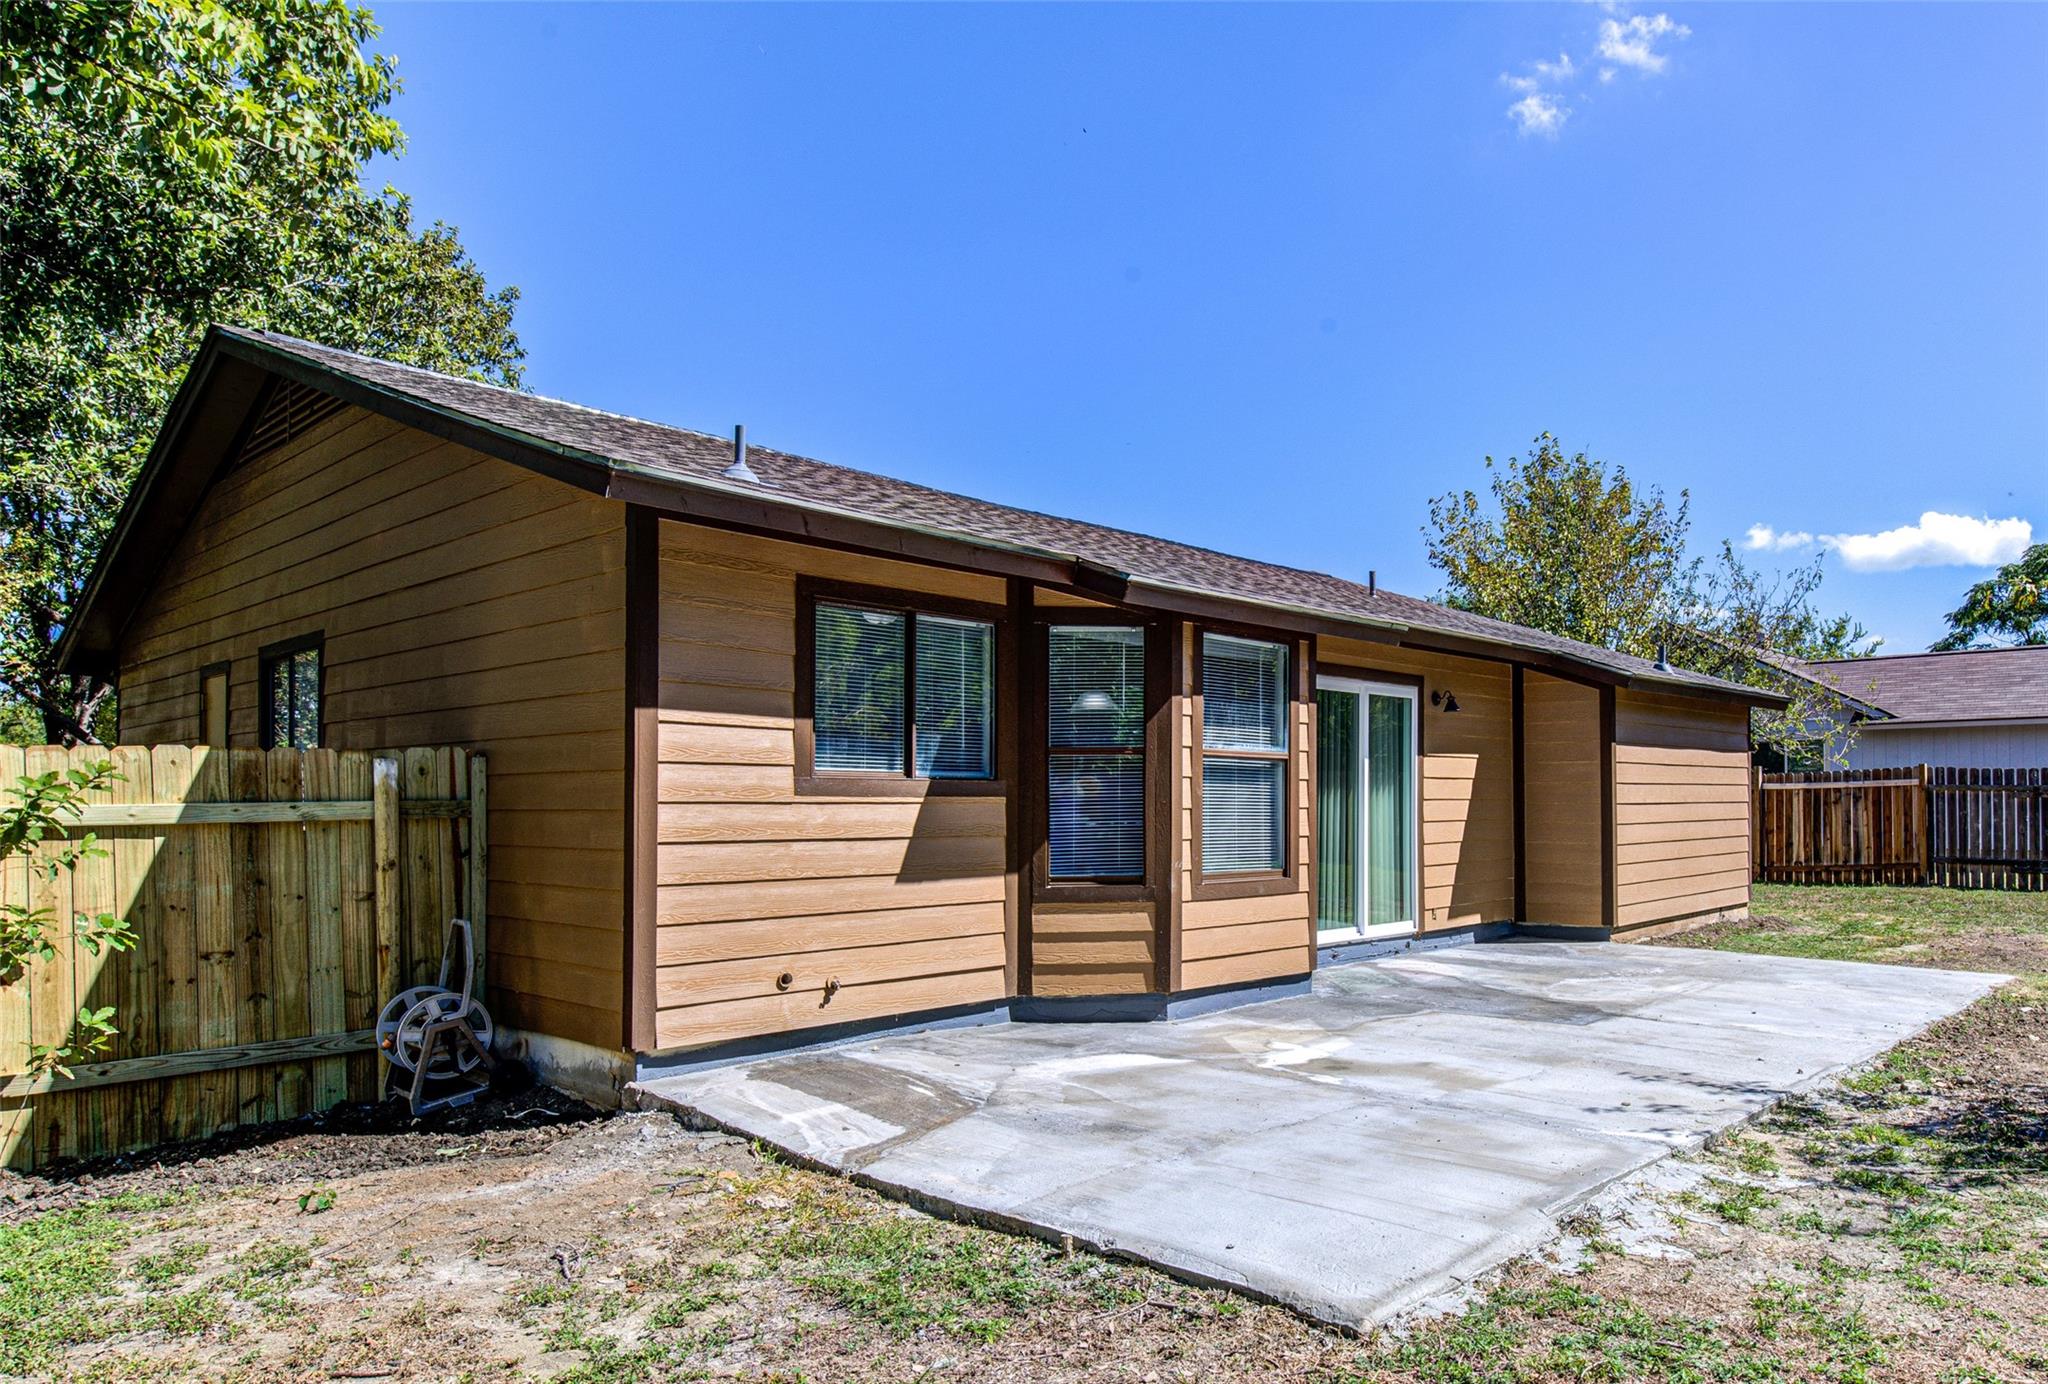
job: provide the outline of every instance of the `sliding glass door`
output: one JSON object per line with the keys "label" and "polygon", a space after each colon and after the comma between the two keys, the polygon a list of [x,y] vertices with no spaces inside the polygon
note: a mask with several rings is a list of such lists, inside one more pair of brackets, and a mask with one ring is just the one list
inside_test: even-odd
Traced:
{"label": "sliding glass door", "polygon": [[1399,935],[1413,930],[1416,918],[1417,804],[1417,698],[1414,688],[1338,677],[1318,678],[1317,924],[1320,941],[1338,941]]}

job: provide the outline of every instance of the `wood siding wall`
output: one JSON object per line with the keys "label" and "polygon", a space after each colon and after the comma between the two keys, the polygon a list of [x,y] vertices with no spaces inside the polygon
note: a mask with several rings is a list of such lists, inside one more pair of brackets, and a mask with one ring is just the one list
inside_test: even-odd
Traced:
{"label": "wood siding wall", "polygon": [[324,745],[342,750],[440,742],[487,750],[492,768],[489,1001],[500,1023],[616,1049],[619,1044],[622,840],[623,538],[622,507],[352,407],[217,481],[121,641],[121,739],[141,743],[191,742],[201,737],[200,669],[231,659],[230,744],[248,748],[258,741],[258,649],[314,630],[324,633]]}
{"label": "wood siding wall", "polygon": [[1125,903],[1075,904],[1037,902],[1031,909],[1031,994],[1039,996],[1088,996],[1153,993],[1158,989],[1156,963],[1157,927],[1153,903],[1140,901]]}
{"label": "wood siding wall", "polygon": [[[1515,902],[1513,738],[1511,671],[1506,664],[1328,637],[1319,642],[1320,661],[1347,676],[1370,678],[1376,672],[1423,678],[1418,707],[1421,735],[1422,932],[1513,919]],[[1430,704],[1430,694],[1440,689],[1455,694],[1460,709],[1452,714]]]}
{"label": "wood siding wall", "polygon": [[1522,922],[1603,927],[1602,778],[1606,768],[1601,723],[1601,692],[1596,688],[1525,670],[1523,677],[1524,905]]}
{"label": "wood siding wall", "polygon": [[1616,930],[1659,930],[1748,908],[1750,874],[1750,790],[1748,712],[1743,708],[1681,697],[1622,690],[1615,693],[1614,797]]}
{"label": "wood siding wall", "polygon": [[1003,580],[662,521],[659,559],[659,785],[656,912],[656,1046],[667,1049],[1001,999],[1007,995],[1008,799],[984,796],[879,797],[798,795],[795,784],[796,584],[798,574],[1002,605]]}
{"label": "wood siding wall", "polygon": [[[1195,776],[1200,773],[1201,732],[1192,691],[1200,643],[1196,626],[1183,626],[1181,666],[1176,679],[1177,770],[1173,809],[1179,819],[1174,886],[1181,900],[1180,989],[1184,991],[1306,974],[1313,969],[1313,852],[1312,811],[1314,748],[1313,702],[1295,701],[1291,732],[1294,886],[1284,892],[1240,898],[1206,899],[1196,898],[1195,845],[1200,829],[1195,807]],[[1311,659],[1311,644],[1299,643],[1296,658]]]}

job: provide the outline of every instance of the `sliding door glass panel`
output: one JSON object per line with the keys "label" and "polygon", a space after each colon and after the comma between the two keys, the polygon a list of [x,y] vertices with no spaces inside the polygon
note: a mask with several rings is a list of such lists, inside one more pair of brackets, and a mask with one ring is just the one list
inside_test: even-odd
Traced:
{"label": "sliding door glass panel", "polygon": [[1318,782],[1317,928],[1322,931],[1354,930],[1359,924],[1359,893],[1361,836],[1359,814],[1360,747],[1359,694],[1346,691],[1319,688],[1317,734]]}
{"label": "sliding door glass panel", "polygon": [[1371,926],[1413,921],[1411,872],[1414,853],[1412,807],[1413,797],[1412,720],[1414,703],[1407,697],[1372,695],[1368,700],[1368,920]]}

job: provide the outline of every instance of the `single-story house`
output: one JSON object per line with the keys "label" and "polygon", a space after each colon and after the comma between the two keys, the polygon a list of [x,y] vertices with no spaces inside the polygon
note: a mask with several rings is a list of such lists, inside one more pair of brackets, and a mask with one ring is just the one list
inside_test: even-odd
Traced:
{"label": "single-story house", "polygon": [[2048,768],[2048,645],[1893,655],[1803,663],[1798,673],[1836,690],[1843,700],[1842,719],[1853,723],[1853,733],[1830,728],[1821,739],[1820,753],[1829,768],[1866,769],[1929,766],[1972,768]]}
{"label": "single-story house", "polygon": [[1745,911],[1750,893],[1749,709],[1774,695],[1342,579],[993,503],[255,331],[209,332],[63,639],[65,666],[117,679],[123,740],[358,748],[456,742],[486,751],[491,765],[488,1002],[545,1069],[650,1070],[700,1055],[912,1021],[1157,1016],[1302,986],[1319,961],[1378,946],[1437,944],[1536,923],[1639,937]]}

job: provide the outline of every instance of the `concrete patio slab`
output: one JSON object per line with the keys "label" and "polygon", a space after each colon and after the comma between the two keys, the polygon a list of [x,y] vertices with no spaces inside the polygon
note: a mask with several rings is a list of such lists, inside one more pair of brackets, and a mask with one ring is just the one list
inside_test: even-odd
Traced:
{"label": "concrete patio slab", "polygon": [[1344,1327],[1382,1323],[1554,1238],[1559,1218],[1612,1182],[1872,1057],[1990,991],[2002,976],[1629,945],[1514,942],[1409,955],[1319,972],[1312,994],[1164,1024],[1001,1025],[900,1035],[646,1081],[629,1090],[634,1102],[740,1132],[918,1203],[1137,1258],[1189,1279],[1241,1289]]}

